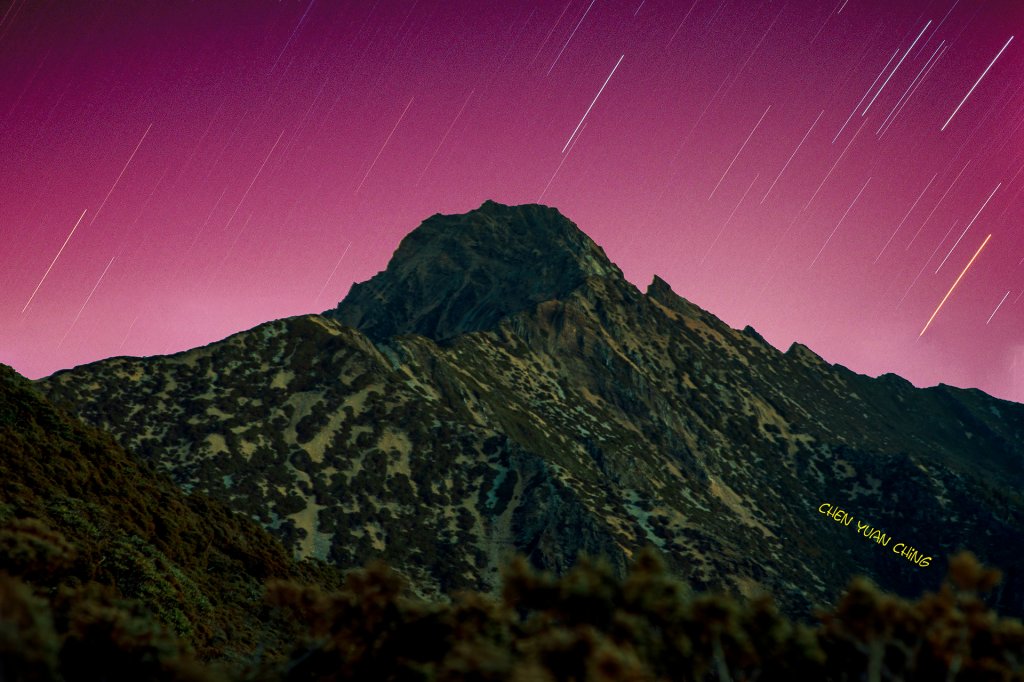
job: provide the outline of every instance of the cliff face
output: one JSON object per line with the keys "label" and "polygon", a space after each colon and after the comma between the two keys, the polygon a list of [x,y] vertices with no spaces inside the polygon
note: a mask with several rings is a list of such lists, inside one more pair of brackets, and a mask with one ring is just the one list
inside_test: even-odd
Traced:
{"label": "cliff face", "polygon": [[[492,587],[503,556],[522,551],[537,566],[562,572],[582,553],[603,556],[619,571],[641,546],[651,544],[695,587],[718,587],[746,594],[768,587],[795,614],[835,596],[853,573],[866,573],[890,589],[912,593],[937,584],[949,553],[964,546],[1007,573],[998,604],[1005,613],[1024,613],[1024,561],[1015,549],[1024,545],[1024,406],[945,386],[921,390],[890,374],[874,380],[827,363],[802,345],[780,353],[751,329],[737,331],[677,295],[657,277],[645,293],[627,282],[596,245],[556,210],[539,206],[506,207],[490,202],[463,216],[434,216],[404,239],[387,270],[357,286],[334,311],[271,322],[211,345],[166,357],[116,358],[56,374],[38,383],[47,394],[115,434],[124,445],[155,460],[188,490],[202,490],[259,521],[300,555],[326,558],[345,568],[380,555],[405,572],[424,595],[463,586]],[[821,511],[827,503],[846,510],[854,521],[846,526]]]}

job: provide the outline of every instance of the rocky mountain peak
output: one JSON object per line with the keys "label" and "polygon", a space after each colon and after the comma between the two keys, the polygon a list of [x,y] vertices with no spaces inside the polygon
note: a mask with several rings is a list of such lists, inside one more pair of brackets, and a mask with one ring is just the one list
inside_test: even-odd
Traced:
{"label": "rocky mountain peak", "polygon": [[563,297],[593,276],[623,276],[598,245],[555,208],[534,204],[508,206],[488,200],[477,209],[461,215],[433,215],[403,239],[386,269],[366,282],[355,284],[343,302],[325,314],[378,340],[405,333],[416,333],[441,342],[462,333],[491,328],[499,319],[547,300]]}
{"label": "rocky mountain peak", "polygon": [[793,342],[785,353],[788,356],[794,358],[807,364],[814,365],[828,366],[828,363],[816,353],[804,344],[797,342]]}

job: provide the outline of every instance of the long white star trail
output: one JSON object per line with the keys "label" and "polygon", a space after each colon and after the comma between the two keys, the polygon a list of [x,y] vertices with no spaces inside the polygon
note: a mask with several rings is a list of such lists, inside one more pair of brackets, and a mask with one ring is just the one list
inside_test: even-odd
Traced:
{"label": "long white star trail", "polygon": [[82,213],[76,222],[40,280],[22,309],[21,312],[24,313],[29,306],[54,266],[84,217],[88,209],[82,211]]}
{"label": "long white star trail", "polygon": [[954,244],[950,251],[936,270],[936,275],[956,248],[959,243],[987,205],[1001,185],[999,182],[992,192],[979,209],[965,228],[963,232]]}
{"label": "long white star trail", "polygon": [[356,188],[355,193],[358,193],[360,189],[363,185],[386,147],[391,138],[399,126],[414,100],[414,97],[411,97],[396,123],[386,138],[380,149]]}
{"label": "long white star trail", "polygon": [[134,149],[108,192],[92,217],[89,224],[91,226],[96,220],[130,164],[154,124],[150,123],[140,140]]}
{"label": "long white star trail", "polygon": [[100,285],[117,256],[111,258],[107,265],[82,305],[68,329],[58,344],[57,348],[60,348],[77,323],[86,307]]}
{"label": "long white star trail", "polygon": [[824,113],[822,109],[818,116],[811,125],[786,162],[762,198],[759,204],[763,204],[787,168],[817,124]]}
{"label": "long white star trail", "polygon": [[993,235],[989,234],[967,264],[962,271],[941,301],[919,334],[919,337],[923,336],[941,309],[987,244]]}
{"label": "long white star trail", "polygon": [[918,35],[899,61],[879,88],[875,95],[865,108],[861,115],[862,117],[865,116],[893,76],[898,70],[917,42],[932,23],[930,19]]}
{"label": "long white star trail", "polygon": [[813,268],[814,265],[827,246],[831,239],[836,233],[870,182],[872,178],[869,177],[840,219],[812,261],[808,269]]}
{"label": "long white star trail", "polygon": [[720,179],[716,184],[708,198],[710,200],[715,193],[750,140],[771,108],[771,105],[769,105],[740,147],[736,153]]}
{"label": "long white star trail", "polygon": [[1011,290],[1008,290],[999,302],[986,322],[986,326],[990,323],[998,311],[1005,301],[1009,294]]}
{"label": "long white star trail", "polygon": [[886,249],[909,217],[934,181],[939,176],[936,172],[926,185],[898,225],[876,257],[873,262],[877,263]]}
{"label": "long white star trail", "polygon": [[624,58],[624,53],[620,57],[592,101],[590,105],[585,112],[576,127],[560,152],[564,154],[569,145],[580,129],[593,107]]}
{"label": "long white star trail", "polygon": [[990,64],[986,68],[969,90],[940,129],[940,131],[944,131],[956,115],[960,109],[987,74],[992,67],[1010,44],[1013,40],[1015,36],[1011,36],[997,54]]}

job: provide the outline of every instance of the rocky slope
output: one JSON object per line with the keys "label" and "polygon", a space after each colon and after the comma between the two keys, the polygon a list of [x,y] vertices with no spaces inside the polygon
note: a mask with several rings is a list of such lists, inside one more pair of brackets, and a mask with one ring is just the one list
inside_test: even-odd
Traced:
{"label": "rocky slope", "polygon": [[[750,328],[738,332],[675,294],[657,277],[644,293],[629,283],[591,240],[555,209],[534,205],[509,207],[489,202],[466,215],[431,217],[404,239],[386,270],[352,290],[335,311],[270,322],[205,347],[165,357],[111,359],[56,374],[38,383],[43,391],[160,465],[186,490],[201,490],[258,520],[300,556],[321,557],[347,568],[379,555],[404,571],[423,594],[495,585],[500,560],[512,551],[524,552],[535,565],[563,573],[581,553],[603,556],[620,572],[639,547],[652,543],[690,584],[750,594],[767,587],[794,614],[834,597],[852,574],[867,573],[888,588],[911,594],[937,584],[949,553],[964,546],[1007,573],[996,599],[1002,612],[1024,613],[1024,500],[1024,407],[947,385],[921,390],[892,375],[872,379],[829,364],[800,344],[780,353]],[[825,514],[827,503],[848,512],[850,526]],[[874,541],[857,531],[861,523],[880,530]]]}

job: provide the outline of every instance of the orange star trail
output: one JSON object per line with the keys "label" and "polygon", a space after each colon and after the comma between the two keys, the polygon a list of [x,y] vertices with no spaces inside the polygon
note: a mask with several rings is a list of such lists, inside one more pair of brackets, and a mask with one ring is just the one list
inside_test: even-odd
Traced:
{"label": "orange star trail", "polygon": [[919,337],[924,334],[938,313],[960,282],[968,270],[991,238],[992,234],[989,234],[967,264],[937,307],[920,333]]}

